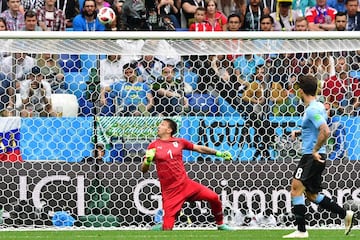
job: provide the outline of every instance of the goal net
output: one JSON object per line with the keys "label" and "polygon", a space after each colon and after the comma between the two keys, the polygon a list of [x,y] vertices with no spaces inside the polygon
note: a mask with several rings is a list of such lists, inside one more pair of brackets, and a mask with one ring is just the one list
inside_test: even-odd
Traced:
{"label": "goal net", "polygon": [[[300,33],[200,33],[129,32],[107,33],[44,32],[40,33],[10,32],[0,36],[1,123],[0,128],[0,228],[35,227],[134,227],[147,228],[162,221],[162,208],[160,187],[154,166],[148,174],[140,173],[140,166],[146,147],[157,136],[157,125],[165,117],[174,119],[178,125],[178,135],[198,144],[233,153],[233,161],[225,162],[218,158],[185,151],[183,157],[188,176],[219,193],[223,205],[226,222],[233,226],[288,226],[292,224],[290,189],[290,181],[300,156],[301,141],[291,139],[291,131],[299,129],[304,108],[298,93],[297,78],[309,74],[317,77],[319,81],[318,98],[328,110],[331,135],[327,143],[328,159],[323,181],[324,193],[348,209],[358,210],[360,203],[360,184],[359,177],[360,143],[359,115],[360,105],[360,40],[352,33],[331,32],[324,36],[318,32]],[[206,202],[185,203],[176,223],[176,227],[212,227],[215,221]],[[342,220],[313,204],[307,203],[308,213],[307,223],[311,226],[341,226]],[[106,154],[99,160],[102,147]]]}

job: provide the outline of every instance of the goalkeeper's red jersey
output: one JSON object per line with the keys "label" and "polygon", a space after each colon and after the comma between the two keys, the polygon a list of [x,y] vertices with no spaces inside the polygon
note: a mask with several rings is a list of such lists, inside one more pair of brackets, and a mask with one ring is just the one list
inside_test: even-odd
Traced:
{"label": "goalkeeper's red jersey", "polygon": [[176,188],[180,185],[188,178],[183,162],[182,155],[182,150],[193,150],[194,144],[187,140],[182,138],[171,138],[167,140],[162,140],[158,139],[149,144],[148,149],[156,148],[156,152],[154,160],[155,164],[156,164],[157,174],[160,182],[161,188],[163,192],[170,191]]}

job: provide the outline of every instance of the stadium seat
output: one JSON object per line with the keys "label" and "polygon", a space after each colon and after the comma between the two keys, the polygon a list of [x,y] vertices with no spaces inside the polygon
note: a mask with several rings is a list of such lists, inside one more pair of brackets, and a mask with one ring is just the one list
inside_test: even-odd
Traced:
{"label": "stadium seat", "polygon": [[350,71],[349,74],[350,77],[355,78],[360,78],[360,71]]}
{"label": "stadium seat", "polygon": [[217,103],[217,99],[211,95],[209,94],[205,94],[194,93],[185,96],[188,98],[190,107],[190,115],[196,115],[211,116],[215,116],[219,114],[219,107]]}
{"label": "stadium seat", "polygon": [[193,89],[196,89],[197,84],[198,80],[198,75],[195,73],[185,68],[184,69],[184,73],[183,71],[184,77],[184,81],[189,84],[190,84]]}
{"label": "stadium seat", "polygon": [[79,59],[79,55],[65,54],[60,54],[60,67],[63,69],[64,73],[71,72],[80,72],[82,67],[82,63],[80,57]]}
{"label": "stadium seat", "polygon": [[68,93],[73,94],[79,99],[82,96],[86,89],[86,81],[88,78],[88,73],[82,72],[68,72],[63,75],[65,75],[64,80],[65,78],[65,88],[67,89]]}
{"label": "stadium seat", "polygon": [[81,72],[88,73],[91,68],[97,68],[97,55],[80,54],[80,59],[82,66]]}
{"label": "stadium seat", "polygon": [[218,100],[218,102],[221,115],[222,113],[225,116],[240,116],[240,113],[233,108],[230,104],[221,97],[219,95]]}

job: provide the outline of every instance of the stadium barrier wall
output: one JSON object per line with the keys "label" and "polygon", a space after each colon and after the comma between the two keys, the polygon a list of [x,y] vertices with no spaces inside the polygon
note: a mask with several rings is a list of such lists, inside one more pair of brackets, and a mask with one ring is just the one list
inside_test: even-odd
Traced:
{"label": "stadium barrier wall", "polygon": [[[23,160],[55,160],[71,162],[80,162],[82,158],[90,155],[93,146],[92,141],[95,138],[109,146],[105,157],[105,161],[132,161],[141,157],[147,145],[156,135],[156,127],[161,118],[154,118],[140,117],[136,118],[108,117],[93,117],[65,117],[61,118],[20,118],[18,141]],[[196,143],[222,150],[230,150],[235,160],[246,161],[252,160],[259,143],[264,136],[259,136],[259,132],[255,126],[248,124],[240,117],[190,117],[184,118],[178,117],[179,131],[179,136],[186,138]],[[271,160],[281,160],[285,157],[290,158],[299,158],[300,143],[288,140],[289,132],[300,125],[300,119],[296,117],[275,117],[270,119],[266,131],[274,131],[272,139],[263,141],[269,141],[267,146],[271,154]],[[351,160],[360,160],[360,150],[359,146],[360,132],[359,128],[360,122],[360,117],[342,117],[341,122],[345,125],[347,158]],[[215,160],[215,156],[204,156],[197,153],[184,152],[184,161]],[[2,127],[13,123],[13,118],[0,118]],[[6,133],[0,133],[5,145],[7,145]],[[94,134],[94,124],[97,124],[98,128],[96,136]],[[6,150],[1,148],[2,154]],[[259,156],[256,160],[260,160]]]}
{"label": "stadium barrier wall", "polygon": [[[155,171],[145,174],[140,173],[140,162],[118,163],[105,163],[100,165],[54,162],[37,162],[12,163],[0,162],[0,203],[4,209],[4,222],[5,226],[19,227],[24,226],[52,226],[52,216],[55,212],[66,211],[74,217],[76,226],[149,226],[154,224],[154,217],[161,206],[159,186]],[[297,163],[293,161],[273,162],[264,162],[258,161],[244,162],[200,161],[185,164],[189,177],[211,188],[219,194],[228,215],[240,210],[258,213],[270,210],[276,215],[290,212],[290,180]],[[359,161],[336,160],[330,163],[326,170],[324,182],[324,193],[336,197],[340,206],[348,200],[360,201],[360,182],[358,178]],[[193,204],[185,204],[184,213],[194,224],[209,226],[213,222],[210,210],[205,203]],[[319,225],[320,214],[324,220],[323,224],[341,224],[341,220],[321,209],[317,209],[316,205],[308,205],[310,212],[313,216],[309,220],[309,225]],[[106,219],[112,219],[110,225]]]}

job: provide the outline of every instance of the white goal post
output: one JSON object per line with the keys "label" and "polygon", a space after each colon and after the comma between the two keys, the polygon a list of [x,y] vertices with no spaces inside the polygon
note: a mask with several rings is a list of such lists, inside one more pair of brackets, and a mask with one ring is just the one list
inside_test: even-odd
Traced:
{"label": "white goal post", "polygon": [[[290,180],[299,158],[300,141],[290,141],[289,132],[300,127],[300,118],[303,108],[296,91],[296,78],[303,74],[312,74],[320,79],[319,99],[327,103],[332,99],[333,134],[327,145],[330,157],[324,176],[324,193],[332,196],[340,205],[358,210],[360,203],[360,182],[358,178],[360,166],[360,117],[354,99],[360,99],[360,85],[355,79],[347,92],[329,90],[326,81],[333,76],[338,76],[343,72],[337,69],[342,60],[347,67],[345,71],[350,80],[360,76],[360,34],[356,32],[94,32],[9,32],[0,34],[0,61],[18,53],[25,53],[37,60],[40,55],[50,53],[58,56],[62,63],[67,99],[72,99],[72,103],[68,105],[59,93],[55,98],[62,111],[71,106],[71,114],[63,111],[54,118],[19,118],[19,110],[13,118],[0,117],[1,154],[6,154],[9,149],[20,149],[23,161],[14,163],[0,161],[0,203],[1,215],[0,228],[66,226],[91,227],[149,227],[160,221],[161,197],[155,169],[144,175],[140,172],[139,167],[147,144],[156,137],[156,126],[162,118],[157,110],[140,116],[120,115],[114,110],[100,111],[99,103],[86,99],[92,69],[101,76],[100,65],[107,55],[120,55],[124,59],[137,62],[142,56],[151,55],[159,59],[165,66],[170,65],[176,69],[179,79],[191,86],[189,91],[182,89],[182,96],[188,98],[191,107],[189,111],[183,106],[177,114],[170,115],[179,125],[179,136],[219,150],[231,151],[235,161],[223,162],[213,156],[205,156],[193,153],[184,153],[185,166],[189,176],[216,191],[223,202],[226,221],[232,226],[287,226],[291,223]],[[204,203],[187,203],[175,225],[179,227],[208,227],[214,224],[209,207]],[[342,225],[342,220],[312,204],[308,204],[309,214],[308,224],[312,226]],[[81,162],[84,158],[93,154],[93,143],[103,143],[107,148],[105,163],[93,164]],[[249,93],[255,98],[259,88],[264,100],[261,106],[255,104],[250,111],[244,96]],[[54,223],[54,214],[61,212],[71,215],[74,219]],[[233,75],[236,80],[231,88],[220,89],[231,81]],[[338,101],[337,94],[345,98],[351,92],[347,103]],[[17,64],[14,60],[11,74],[15,77]],[[16,147],[12,146],[9,136],[15,136]],[[161,68],[152,82],[163,76]],[[72,66],[66,64],[74,60]],[[252,84],[259,81],[255,88]]]}
{"label": "white goal post", "polygon": [[[255,53],[259,54],[263,53],[280,52],[278,53],[289,52],[293,53],[300,52],[320,52],[350,50],[357,50],[360,41],[358,33],[354,31],[348,32],[316,32],[311,31],[307,32],[210,32],[205,34],[198,32],[100,32],[32,32],[8,31],[0,36],[3,41],[0,47],[0,52],[5,52],[28,51],[30,46],[33,53],[44,52],[82,54],[133,54],[130,49],[123,48],[119,49],[119,46],[111,43],[119,39],[128,40],[170,40],[179,55],[197,54],[203,54],[204,51],[189,40],[197,40],[212,41],[217,43],[211,45],[211,50],[213,54],[226,54],[230,53],[237,54]],[[154,54],[168,54],[158,49],[149,47],[143,49],[143,53]],[[223,40],[228,40],[231,39],[237,39],[242,41],[238,45],[234,46]],[[264,42],[252,41],[258,39],[269,40]],[[96,44],[100,40],[107,44]]]}

